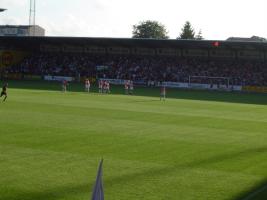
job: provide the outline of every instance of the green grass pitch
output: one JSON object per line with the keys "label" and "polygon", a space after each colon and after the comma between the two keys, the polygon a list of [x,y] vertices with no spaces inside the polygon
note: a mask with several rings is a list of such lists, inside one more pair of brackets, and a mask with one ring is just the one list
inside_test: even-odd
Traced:
{"label": "green grass pitch", "polygon": [[159,101],[159,89],[137,88],[134,96],[124,96],[122,87],[114,87],[111,95],[101,95],[96,93],[88,94],[82,92],[82,85],[74,84],[70,85],[72,92],[62,93],[58,84],[42,82],[9,82],[9,96],[6,102],[0,102],[0,200],[90,200],[91,193],[100,159],[104,157],[103,172],[105,198],[109,200],[135,200],[139,199],[152,200],[240,200],[244,199],[259,200],[267,200],[267,189],[260,189],[266,187],[267,179],[267,95],[199,91],[167,90],[168,99],[164,102]]}

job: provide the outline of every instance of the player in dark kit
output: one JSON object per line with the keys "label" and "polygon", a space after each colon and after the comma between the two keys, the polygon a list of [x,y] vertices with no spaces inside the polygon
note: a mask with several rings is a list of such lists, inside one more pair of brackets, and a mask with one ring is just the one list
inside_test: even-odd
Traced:
{"label": "player in dark kit", "polygon": [[7,98],[7,88],[8,84],[7,83],[5,84],[4,85],[2,89],[2,91],[0,97],[5,96],[4,100],[3,100],[4,102]]}

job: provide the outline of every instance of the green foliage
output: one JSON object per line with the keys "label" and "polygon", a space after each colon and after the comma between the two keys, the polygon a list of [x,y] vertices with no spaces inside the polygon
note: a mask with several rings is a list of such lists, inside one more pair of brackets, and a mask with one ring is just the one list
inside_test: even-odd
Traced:
{"label": "green foliage", "polygon": [[141,22],[138,24],[133,26],[133,33],[132,31],[133,36],[131,37],[136,38],[145,38],[162,39],[167,39],[168,37],[168,33],[164,25],[156,21],[152,21],[148,20],[146,21]]}
{"label": "green foliage", "polygon": [[[121,199],[134,200],[138,199],[159,200],[163,199],[174,200],[180,199],[185,200],[207,200],[244,199],[236,197],[245,196],[266,181],[267,173],[266,155],[267,151],[267,118],[266,95],[197,91],[167,90],[167,97],[173,97],[163,102],[159,101],[159,89],[141,88],[136,88],[134,96],[121,95],[125,92],[123,87],[112,87],[112,92],[117,95],[100,95],[96,93],[89,94],[82,92],[84,86],[71,83],[71,89],[76,92],[61,93],[60,83],[44,82],[10,82],[9,97],[6,103],[0,103],[0,200],[81,200],[89,198],[94,182],[99,160],[103,157],[104,182],[105,198],[110,199]],[[259,194],[258,199],[267,199],[265,192]]]}
{"label": "green foliage", "polygon": [[195,39],[198,40],[203,40],[204,39],[202,35],[202,31],[200,29],[198,33],[195,37]]}
{"label": "green foliage", "polygon": [[180,36],[176,39],[195,39],[195,32],[190,22],[188,21],[187,20],[183,27],[181,31]]}

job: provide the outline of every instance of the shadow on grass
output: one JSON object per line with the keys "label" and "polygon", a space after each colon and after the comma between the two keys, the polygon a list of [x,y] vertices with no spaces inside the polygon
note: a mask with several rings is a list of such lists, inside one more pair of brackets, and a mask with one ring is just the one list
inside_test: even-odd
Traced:
{"label": "shadow on grass", "polygon": [[[202,167],[208,166],[222,162],[229,161],[234,162],[239,159],[238,158],[242,157],[245,158],[249,156],[253,156],[255,154],[266,154],[267,152],[267,147],[259,147],[261,148],[248,149],[239,152],[226,154],[213,157],[201,160],[199,160],[187,163],[175,165],[169,167],[154,169],[144,170],[139,172],[121,176],[116,177],[111,179],[105,180],[105,185],[107,186],[109,185],[124,184],[130,181],[135,181],[137,182],[145,177],[147,179],[157,177],[158,180],[162,176],[170,176],[175,175],[176,172],[185,169],[201,168]],[[253,199],[241,199],[247,196],[256,189],[260,187],[262,187],[262,185],[254,188],[250,191],[248,191],[237,196],[230,200],[255,200]],[[263,200],[267,199],[267,198],[263,198],[262,194],[258,194],[260,195],[258,200]]]}
{"label": "shadow on grass", "polygon": [[142,177],[159,176],[170,175],[174,174],[179,170],[194,168],[198,168],[208,166],[210,166],[214,164],[222,163],[226,161],[234,162],[238,161],[238,158],[246,158],[250,156],[252,156],[256,154],[267,154],[267,147],[258,147],[260,148],[247,149],[243,151],[232,153],[225,154],[212,157],[206,159],[198,160],[186,163],[174,165],[167,167],[155,169],[144,170],[140,172],[135,173],[122,176],[116,177],[112,179],[105,181],[105,183],[109,182],[111,184],[125,183],[129,180],[138,180],[144,178]]}
{"label": "shadow on grass", "polygon": [[[135,173],[116,177],[115,178],[106,180],[104,184],[109,185],[124,184],[133,180],[137,181],[143,179],[144,177],[147,179],[155,177],[159,178],[161,176],[170,176],[175,175],[176,172],[185,169],[202,168],[200,167],[210,166],[214,164],[218,164],[218,163],[227,161],[234,162],[241,158],[239,157],[246,158],[252,156],[256,154],[267,154],[267,147],[258,147],[260,148],[246,149],[246,150],[234,153],[230,153],[204,159],[182,164],[174,165],[169,167],[154,169],[145,170],[140,172]],[[258,185],[253,187],[249,190],[237,195],[230,200],[267,200],[267,182],[266,180]]]}
{"label": "shadow on grass", "polygon": [[[167,98],[181,99],[190,100],[215,101],[220,102],[239,103],[250,104],[267,105],[267,94],[247,93],[233,92],[213,91],[193,90],[171,89],[167,89]],[[9,81],[9,88],[23,89],[44,90],[57,91],[61,91],[61,83],[57,82],[35,81]],[[137,87],[134,92],[134,96],[159,97],[159,88],[151,88]],[[84,87],[82,83],[70,83],[68,90],[72,92],[84,92]],[[120,95],[124,94],[124,90],[123,86],[111,86],[111,94],[120,94]],[[93,86],[91,92],[98,93],[98,89]]]}
{"label": "shadow on grass", "polygon": [[233,200],[267,200],[267,179],[265,179],[265,180],[258,184],[254,186],[250,189],[236,196]]}

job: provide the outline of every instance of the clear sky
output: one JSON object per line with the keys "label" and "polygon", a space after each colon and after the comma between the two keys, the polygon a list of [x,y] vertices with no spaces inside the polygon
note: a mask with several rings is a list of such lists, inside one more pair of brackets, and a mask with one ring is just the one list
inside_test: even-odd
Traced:
{"label": "clear sky", "polygon": [[[140,21],[147,20],[156,20],[165,25],[169,33],[170,38],[176,38],[179,34],[182,27],[186,20],[190,21],[197,32],[201,29],[205,39],[225,39],[231,36],[242,37],[250,37],[255,35],[267,38],[267,0],[36,0],[37,6],[36,23],[46,29],[46,35],[51,36],[74,36],[97,37],[132,37],[132,26]],[[29,0],[0,0],[0,7],[9,9],[5,12],[0,14],[0,24],[7,24],[11,25],[28,24],[29,12]]]}

